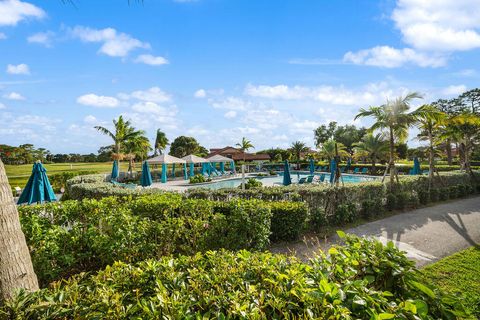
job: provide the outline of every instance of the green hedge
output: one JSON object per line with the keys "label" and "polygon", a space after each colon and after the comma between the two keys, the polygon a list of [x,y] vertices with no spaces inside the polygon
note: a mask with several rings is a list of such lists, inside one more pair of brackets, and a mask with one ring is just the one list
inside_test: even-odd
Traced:
{"label": "green hedge", "polygon": [[188,257],[182,256],[175,258],[166,257],[159,260],[148,260],[135,265],[118,262],[95,275],[80,274],[66,281],[56,283],[49,288],[32,293],[22,292],[13,300],[0,307],[0,317],[11,319],[454,319],[469,316],[460,301],[454,296],[448,296],[429,284],[422,281],[414,266],[391,242],[386,247],[376,241],[347,237],[345,247],[336,246],[331,248],[328,256],[322,253],[317,257],[305,263],[292,257],[263,253],[212,251]]}
{"label": "green hedge", "polygon": [[[42,285],[84,271],[98,270],[118,260],[129,263],[174,254],[191,254],[201,251],[221,249],[237,250],[242,249],[263,250],[268,246],[270,237],[275,240],[290,240],[301,232],[308,208],[302,203],[270,202],[255,200],[234,199],[224,202],[195,199],[183,199],[179,193],[144,196],[136,198],[106,198],[99,200],[67,201],[42,205],[19,207],[21,223],[30,249],[35,270]],[[271,228],[272,223],[277,224],[286,222],[284,226]]]}

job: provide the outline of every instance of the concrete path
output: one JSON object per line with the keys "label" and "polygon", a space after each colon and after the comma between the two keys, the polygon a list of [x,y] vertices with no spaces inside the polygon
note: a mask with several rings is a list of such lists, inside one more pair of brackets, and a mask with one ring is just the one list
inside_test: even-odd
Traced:
{"label": "concrete path", "polygon": [[[408,257],[416,261],[418,267],[431,263],[456,252],[474,245],[480,245],[480,196],[459,200],[448,202],[407,212],[345,230],[346,233],[355,234],[359,236],[372,236],[383,242],[393,241],[397,247],[406,252]],[[321,239],[310,237],[299,242],[275,245],[270,249],[273,252],[294,254],[303,259],[310,257],[316,251],[320,249],[326,250],[331,244],[340,242],[336,235],[328,239]]]}

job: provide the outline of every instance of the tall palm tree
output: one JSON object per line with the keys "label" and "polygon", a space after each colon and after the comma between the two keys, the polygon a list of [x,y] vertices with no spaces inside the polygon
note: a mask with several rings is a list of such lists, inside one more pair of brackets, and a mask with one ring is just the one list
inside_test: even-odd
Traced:
{"label": "tall palm tree", "polygon": [[362,137],[361,141],[353,144],[354,148],[355,156],[358,158],[366,158],[370,160],[372,165],[372,171],[376,171],[375,170],[376,163],[386,158],[388,153],[389,146],[382,133],[377,133],[376,135],[369,133]]}
{"label": "tall palm tree", "polygon": [[406,95],[398,97],[392,101],[388,100],[387,103],[381,106],[372,106],[367,109],[362,108],[355,118],[356,119],[363,117],[373,117],[376,121],[369,129],[370,133],[375,130],[386,131],[389,138],[390,150],[388,170],[390,171],[390,182],[392,187],[394,183],[395,171],[395,165],[394,161],[395,151],[395,141],[404,142],[408,136],[408,129],[414,120],[411,114],[408,112],[410,108],[410,104],[413,99],[422,98],[420,94],[416,92],[413,92]]}
{"label": "tall palm tree", "polygon": [[420,131],[419,139],[427,139],[429,143],[429,177],[430,181],[429,186],[430,187],[433,176],[434,166],[434,159],[435,153],[434,146],[438,143],[437,136],[441,127],[444,123],[446,119],[446,114],[442,112],[436,108],[430,105],[423,105],[412,113],[417,127]]}
{"label": "tall palm tree", "polygon": [[127,159],[129,160],[129,164],[128,171],[130,175],[135,168],[135,159],[146,159],[148,152],[152,150],[149,139],[146,136],[140,135],[132,138],[126,141],[123,145],[122,150],[125,154]]}
{"label": "tall palm tree", "polygon": [[299,163],[301,159],[301,154],[309,150],[308,149],[308,148],[305,143],[304,143],[300,141],[296,141],[292,143],[291,148],[290,148],[295,157],[297,164],[297,169],[301,168]]}
{"label": "tall palm tree", "polygon": [[348,157],[349,155],[347,148],[343,144],[332,139],[330,139],[324,143],[320,146],[320,155],[323,157],[327,158],[329,161],[335,157],[336,157],[338,151],[338,156],[343,157]]}
{"label": "tall palm tree", "polygon": [[[155,142],[154,147],[155,151],[155,155],[159,154],[161,155],[162,154],[162,150],[165,150],[166,147],[169,143],[169,141],[167,137],[166,138],[166,134],[159,129],[157,129]],[[157,152],[158,150],[158,154]]]}
{"label": "tall palm tree", "polygon": [[249,149],[254,148],[253,144],[248,140],[244,137],[243,137],[240,143],[237,143],[236,145],[243,153],[243,160],[245,164],[246,158],[246,153]]}
{"label": "tall palm tree", "polygon": [[122,159],[122,150],[121,148],[124,143],[139,136],[145,135],[145,132],[141,130],[137,130],[131,125],[130,121],[124,121],[123,116],[119,116],[118,120],[113,119],[114,128],[113,132],[106,128],[102,126],[95,126],[94,128],[100,132],[112,138],[114,145],[115,158]]}
{"label": "tall palm tree", "polygon": [[4,301],[12,298],[17,291],[22,288],[28,291],[34,291],[39,289],[36,275],[33,269],[29,250],[26,243],[25,237],[22,231],[16,204],[15,204],[2,160],[0,158],[0,257],[0,305]]}

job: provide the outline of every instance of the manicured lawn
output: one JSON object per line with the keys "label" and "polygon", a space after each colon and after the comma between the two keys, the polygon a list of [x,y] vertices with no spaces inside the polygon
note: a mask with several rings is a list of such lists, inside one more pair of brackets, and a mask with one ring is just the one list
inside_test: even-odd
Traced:
{"label": "manicured lawn", "polygon": [[441,260],[422,269],[422,272],[427,279],[447,292],[451,294],[458,294],[463,296],[466,307],[470,309],[479,320],[480,318],[480,247],[472,247],[468,249],[457,253]]}
{"label": "manicured lawn", "polygon": [[[44,164],[48,175],[52,175],[58,173],[70,171],[95,171],[99,173],[107,173],[111,172],[112,166],[112,162],[106,162],[102,163],[66,163],[48,164]],[[32,163],[27,165],[5,165],[7,177],[12,188],[16,186],[24,187],[31,173],[32,167]],[[122,171],[126,171],[128,167],[128,162],[121,162],[120,169]],[[137,169],[140,170],[140,165],[136,165]]]}

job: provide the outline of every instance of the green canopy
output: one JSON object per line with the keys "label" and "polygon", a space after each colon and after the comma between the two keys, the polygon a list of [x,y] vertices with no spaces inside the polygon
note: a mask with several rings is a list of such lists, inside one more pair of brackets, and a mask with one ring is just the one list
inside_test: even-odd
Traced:
{"label": "green canopy", "polygon": [[32,173],[25,187],[18,200],[17,204],[28,203],[28,204],[35,203],[39,203],[55,201],[57,200],[52,187],[50,183],[46,174],[46,170],[40,162],[38,162],[33,165]]}

